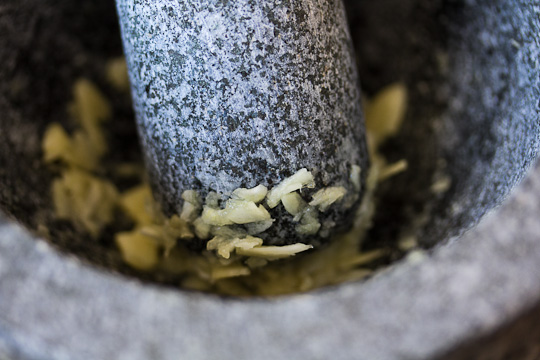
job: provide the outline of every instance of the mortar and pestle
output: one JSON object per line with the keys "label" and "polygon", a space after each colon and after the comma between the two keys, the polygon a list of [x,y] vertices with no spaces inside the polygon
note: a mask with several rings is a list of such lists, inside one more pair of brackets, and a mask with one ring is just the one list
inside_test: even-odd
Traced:
{"label": "mortar and pestle", "polygon": [[[537,165],[539,136],[539,6],[528,2],[387,0],[348,3],[351,28],[356,47],[363,90],[372,93],[396,79],[406,83],[410,93],[409,112],[400,134],[385,150],[388,157],[406,157],[410,170],[384,183],[378,191],[382,205],[371,234],[373,242],[390,242],[420,214],[430,215],[414,232],[429,254],[416,262],[401,260],[368,281],[329,288],[307,294],[269,299],[238,300],[174,289],[134,279],[107,245],[94,242],[53,219],[49,188],[52,175],[41,160],[40,140],[47,123],[67,120],[65,105],[69,102],[72,81],[83,73],[99,80],[106,60],[120,54],[121,45],[114,4],[106,0],[80,4],[27,0],[5,5],[0,16],[1,41],[0,96],[0,206],[3,216],[0,227],[0,355],[14,359],[125,358],[228,358],[391,359],[534,358],[540,336],[540,240],[537,218],[540,211],[540,170]],[[124,113],[117,114],[118,142],[111,156],[138,156],[135,128],[128,103]],[[440,196],[429,190],[438,173],[444,170],[453,179],[449,191]],[[50,225],[52,244],[35,235],[41,222]]]}

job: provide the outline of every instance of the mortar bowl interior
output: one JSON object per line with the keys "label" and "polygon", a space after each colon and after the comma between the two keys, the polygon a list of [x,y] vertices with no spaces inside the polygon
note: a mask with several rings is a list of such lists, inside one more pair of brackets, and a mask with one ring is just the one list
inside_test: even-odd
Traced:
{"label": "mortar bowl interior", "polygon": [[[110,159],[134,160],[141,157],[130,103],[110,89],[104,76],[106,61],[122,52],[113,0],[87,2],[26,0],[6,6],[0,19],[0,51],[5,64],[0,70],[0,204],[2,236],[0,252],[1,297],[8,293],[10,301],[0,302],[0,314],[10,314],[5,322],[0,316],[0,350],[30,358],[44,352],[52,358],[65,358],[62,354],[84,353],[90,358],[169,358],[180,351],[190,358],[207,358],[217,354],[226,358],[240,358],[257,353],[257,342],[272,345],[258,353],[259,358],[276,357],[286,353],[295,358],[326,358],[331,355],[345,359],[361,352],[369,358],[421,358],[438,356],[477,336],[493,332],[540,300],[540,275],[534,265],[540,258],[540,243],[536,244],[533,219],[540,209],[540,172],[536,167],[540,139],[539,38],[538,9],[524,1],[510,5],[502,1],[348,1],[347,6],[364,91],[371,95],[392,82],[404,82],[409,92],[408,110],[400,134],[382,149],[389,160],[407,159],[409,169],[381,184],[377,194],[379,207],[365,247],[394,243],[401,234],[414,235],[429,254],[419,264],[402,260],[368,281],[325,289],[308,294],[272,299],[236,300],[156,285],[161,280],[133,271],[123,263],[111,239],[94,240],[55,218],[49,189],[54,175],[42,161],[41,140],[46,126],[54,120],[70,127],[67,109],[74,80],[82,76],[92,79],[118,107],[111,128],[115,140]],[[433,192],[432,185],[443,176],[451,180],[449,189],[443,193]],[[222,355],[218,349],[232,342],[235,333],[247,339]],[[99,349],[77,341],[77,334],[99,342]],[[40,224],[49,228],[50,238],[47,242],[38,235]],[[296,342],[302,339],[318,339],[297,347]]]}

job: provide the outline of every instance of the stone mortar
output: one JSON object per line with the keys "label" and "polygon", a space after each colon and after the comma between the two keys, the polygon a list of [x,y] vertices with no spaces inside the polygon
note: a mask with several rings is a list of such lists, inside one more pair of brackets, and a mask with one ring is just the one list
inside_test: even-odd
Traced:
{"label": "stone mortar", "polygon": [[[46,124],[54,120],[69,124],[65,108],[74,78],[85,74],[106,89],[102,75],[106,58],[121,54],[113,1],[82,2],[26,0],[2,4],[0,15],[0,58],[4,59],[0,72],[0,208],[3,213],[0,228],[0,358],[15,359],[172,359],[176,358],[271,359],[520,359],[537,356],[540,337],[540,231],[537,220],[540,213],[539,112],[540,3],[536,2],[397,0],[370,1],[349,3],[353,31],[359,42],[360,74],[368,93],[401,78],[410,88],[410,110],[400,136],[384,149],[390,158],[407,157],[412,169],[380,187],[381,211],[371,235],[371,242],[390,242],[394,235],[413,230],[431,251],[417,262],[403,260],[365,282],[327,288],[307,294],[269,299],[240,300],[184,291],[149,282],[160,280],[142,276],[122,266],[116,251],[106,241],[94,242],[52,217],[49,193],[51,174],[42,164],[39,142]],[[124,160],[139,157],[137,144],[128,140],[136,135],[128,103],[117,114],[112,136],[118,148],[110,155]],[[453,176],[450,191],[435,196],[428,188],[441,171]],[[51,244],[34,235],[40,222],[49,225],[54,240]],[[428,212],[427,220],[410,228],[410,219]]]}

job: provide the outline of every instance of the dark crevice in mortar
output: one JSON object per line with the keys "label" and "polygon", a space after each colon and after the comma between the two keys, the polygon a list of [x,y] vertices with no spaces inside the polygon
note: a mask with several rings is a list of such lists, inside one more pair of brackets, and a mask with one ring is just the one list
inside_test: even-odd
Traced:
{"label": "dark crevice in mortar", "polygon": [[437,55],[446,51],[447,45],[447,31],[444,19],[449,3],[440,1],[406,1],[385,0],[376,2],[349,2],[349,11],[353,37],[356,45],[362,89],[369,95],[373,95],[386,86],[399,81],[406,84],[408,92],[407,114],[399,135],[386,143],[381,150],[390,163],[404,159],[408,161],[408,170],[381,183],[377,191],[377,210],[372,228],[367,237],[365,248],[369,249],[384,246],[396,249],[393,257],[399,257],[400,253],[396,248],[396,241],[402,232],[407,230],[409,225],[423,213],[433,197],[429,190],[433,176],[437,169],[438,147],[438,139],[433,129],[433,121],[440,117],[446,105],[447,98],[440,94],[440,88],[446,79],[440,70]]}

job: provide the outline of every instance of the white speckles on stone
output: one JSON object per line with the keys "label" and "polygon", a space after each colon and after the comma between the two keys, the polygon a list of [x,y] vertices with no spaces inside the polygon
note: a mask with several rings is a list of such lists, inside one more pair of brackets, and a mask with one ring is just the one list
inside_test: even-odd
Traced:
{"label": "white speckles on stone", "polygon": [[209,191],[228,193],[238,187],[275,184],[302,168],[319,169],[316,181],[319,187],[334,184],[348,184],[348,170],[353,163],[367,168],[367,156],[354,60],[343,7],[340,0],[265,1],[261,3],[244,0],[224,3],[212,0],[186,1],[166,0],[158,2],[135,0],[117,0],[118,8],[138,124],[154,190],[165,211],[170,212],[182,205],[178,194],[187,189],[195,189],[203,195]]}

